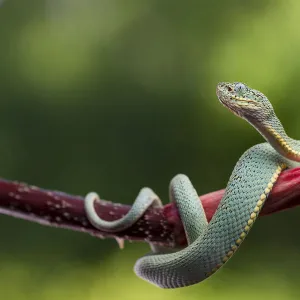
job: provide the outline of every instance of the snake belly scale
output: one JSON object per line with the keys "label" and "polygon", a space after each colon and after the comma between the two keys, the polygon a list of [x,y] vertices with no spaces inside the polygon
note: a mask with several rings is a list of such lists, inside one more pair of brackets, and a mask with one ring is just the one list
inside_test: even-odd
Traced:
{"label": "snake belly scale", "polygon": [[[233,113],[249,122],[268,142],[253,146],[242,155],[234,168],[229,180],[223,197],[210,223],[207,222],[204,210],[197,193],[188,177],[182,174],[177,175],[171,180],[169,190],[170,198],[177,206],[186,234],[188,246],[176,252],[168,253],[162,253],[160,248],[151,244],[152,253],[137,260],[134,269],[135,273],[144,280],[163,288],[177,288],[191,285],[202,281],[212,275],[230,259],[242,243],[256,220],[262,207],[282,170],[299,165],[300,159],[300,142],[291,138],[286,134],[267,97],[260,92],[249,87],[242,83],[236,82],[232,83],[219,83],[217,87],[217,94],[219,101]],[[103,231],[112,232],[119,232],[133,225],[145,212],[152,205],[161,205],[160,198],[149,188],[143,188],[126,216],[114,222],[108,222],[100,218],[95,211],[94,202],[100,197],[95,193],[89,193],[85,199],[85,208],[87,216],[93,226]]]}

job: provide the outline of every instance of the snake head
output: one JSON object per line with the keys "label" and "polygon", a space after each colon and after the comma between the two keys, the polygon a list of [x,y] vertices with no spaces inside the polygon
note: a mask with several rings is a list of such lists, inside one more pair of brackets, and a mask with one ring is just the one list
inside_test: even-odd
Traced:
{"label": "snake head", "polygon": [[267,97],[259,91],[252,89],[243,83],[237,82],[232,83],[222,82],[217,85],[217,96],[221,103],[231,111],[238,116],[247,120],[252,123],[256,121],[262,122],[268,119],[274,112],[273,108]]}

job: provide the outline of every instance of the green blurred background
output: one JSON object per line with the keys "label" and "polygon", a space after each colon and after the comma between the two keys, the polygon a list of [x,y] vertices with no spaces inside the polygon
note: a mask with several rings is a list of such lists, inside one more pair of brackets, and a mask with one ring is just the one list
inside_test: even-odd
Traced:
{"label": "green blurred background", "polygon": [[[0,7],[0,138],[1,177],[13,180],[20,180],[46,188],[84,195],[91,190],[96,190],[103,198],[123,203],[132,203],[140,188],[146,185],[152,187],[168,203],[168,184],[171,178],[179,172],[188,174],[200,194],[224,188],[234,165],[243,152],[251,146],[262,141],[260,135],[244,121],[237,118],[219,104],[215,94],[216,84],[220,81],[241,81],[264,92],[271,99],[277,113],[291,136],[300,138],[299,98],[300,54],[300,1],[258,0],[197,1],[155,0],[44,0],[6,0]],[[74,299],[94,300],[99,299],[153,299],[157,300],[198,299],[299,299],[299,272],[300,265],[299,208],[258,220],[239,252],[220,272],[201,284],[177,290],[161,290],[137,278],[132,270],[135,260],[148,251],[148,245],[127,243],[124,250],[120,251],[115,241],[95,239],[85,234],[45,227],[0,215],[0,299]]]}

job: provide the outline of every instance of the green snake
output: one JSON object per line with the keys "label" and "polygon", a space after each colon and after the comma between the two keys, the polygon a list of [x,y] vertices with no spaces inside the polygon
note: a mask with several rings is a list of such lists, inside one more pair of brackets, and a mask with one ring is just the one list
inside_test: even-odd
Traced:
{"label": "green snake", "polygon": [[[286,168],[290,168],[299,165],[300,159],[300,142],[289,137],[275,113],[271,104],[266,96],[260,92],[249,87],[242,83],[219,83],[216,90],[219,101],[236,115],[244,119],[257,129],[267,142],[253,146],[243,154],[237,163],[231,175],[224,195],[210,223],[208,223],[201,202],[196,191],[187,176],[180,174],[172,179],[169,190],[170,200],[175,202],[183,224],[188,242],[188,246],[176,252],[168,253],[161,253],[159,247],[152,247],[153,252],[139,259],[135,264],[134,271],[141,278],[153,284],[163,288],[177,288],[191,285],[202,281],[212,275],[229,260],[237,250],[249,232],[280,173]],[[112,232],[121,231],[131,226],[138,220],[151,205],[162,205],[158,197],[150,188],[143,188],[139,194],[128,214],[118,220],[111,222],[104,221],[95,213],[94,202],[99,199],[97,193],[89,193],[85,199],[85,208],[87,216],[93,226],[103,231]]]}

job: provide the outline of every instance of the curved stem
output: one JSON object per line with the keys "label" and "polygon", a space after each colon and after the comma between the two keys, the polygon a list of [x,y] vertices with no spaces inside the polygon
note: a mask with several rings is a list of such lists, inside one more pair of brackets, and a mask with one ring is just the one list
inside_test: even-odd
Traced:
{"label": "curved stem", "polygon": [[[94,228],[88,221],[85,215],[83,201],[83,197],[69,195],[65,193],[41,189],[37,187],[18,182],[14,182],[0,179],[0,213],[10,216],[35,222],[40,224],[54,227],[65,228],[90,234],[102,238],[110,238],[133,240],[151,242],[166,246],[184,245],[186,241],[183,227],[179,217],[178,212],[174,204],[170,203],[161,208],[150,208],[139,221],[131,227],[121,232],[114,234],[100,231]],[[282,172],[262,210],[260,216],[267,215],[300,205],[300,167]],[[96,203],[95,208],[100,217],[108,221],[112,221],[120,218],[126,214],[129,210],[131,206],[104,201],[100,203]],[[203,204],[208,221],[210,221],[224,193],[224,190],[220,190],[201,196],[201,200]]]}

